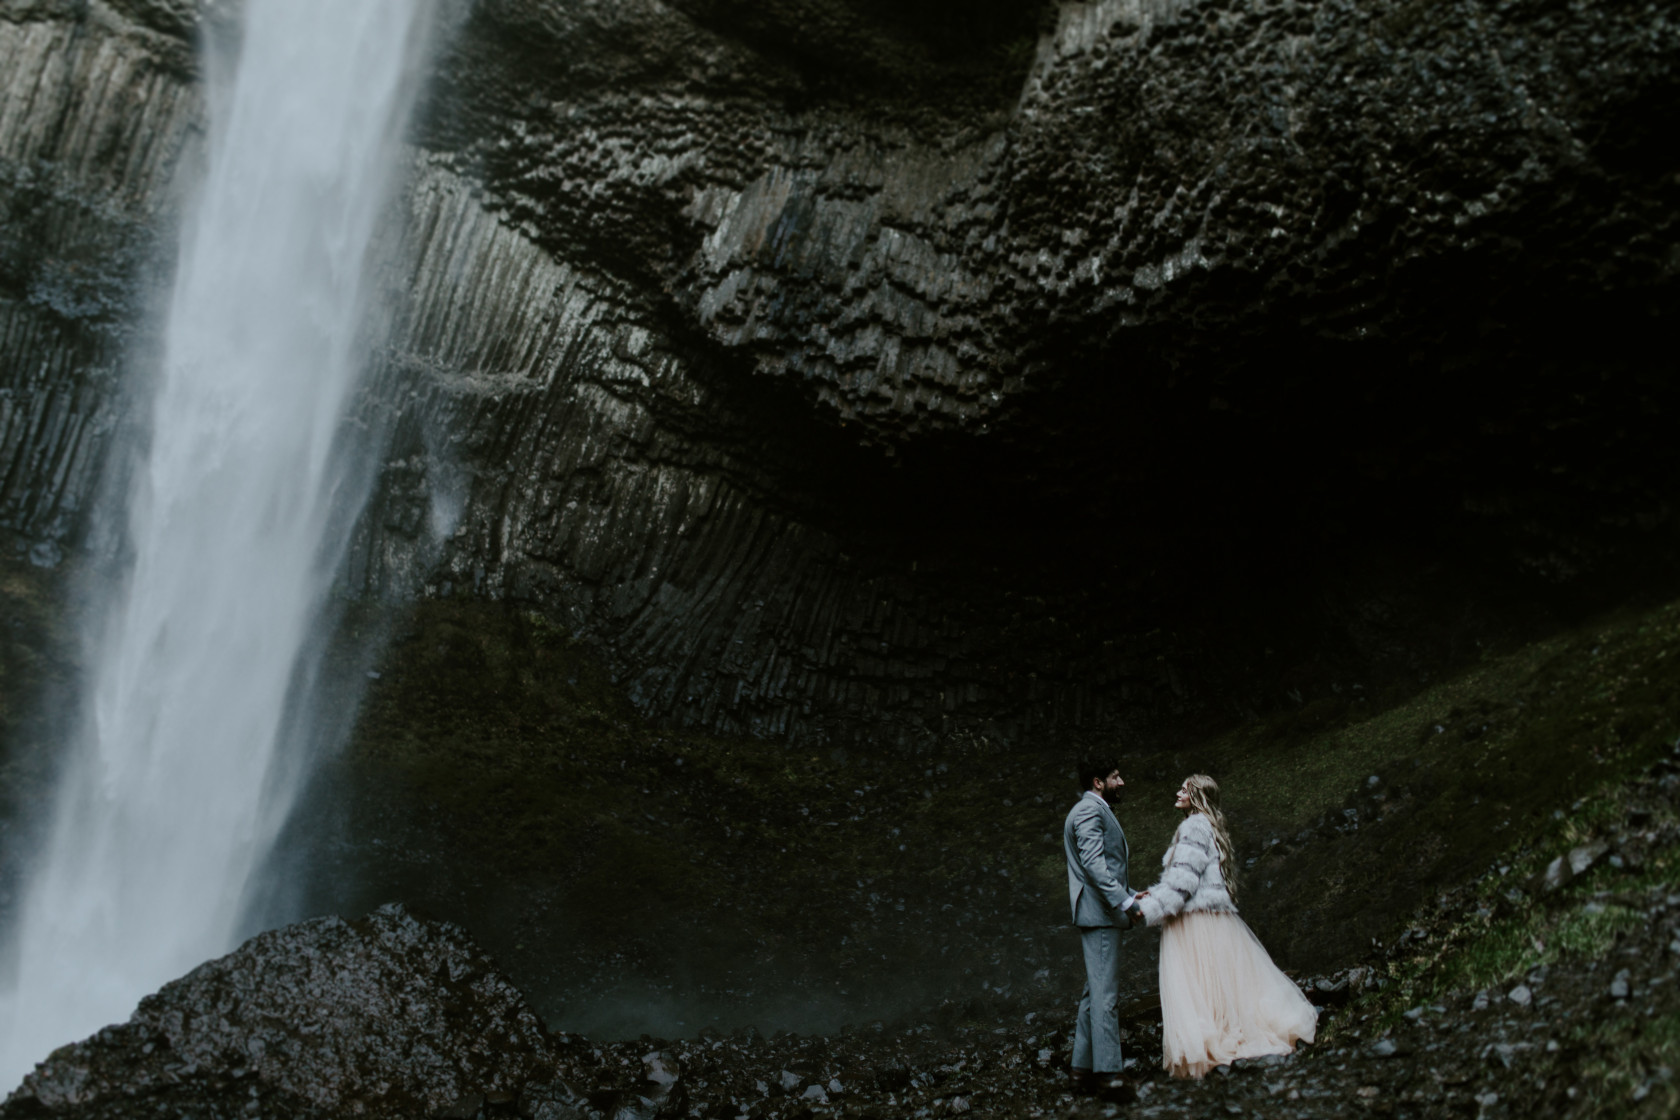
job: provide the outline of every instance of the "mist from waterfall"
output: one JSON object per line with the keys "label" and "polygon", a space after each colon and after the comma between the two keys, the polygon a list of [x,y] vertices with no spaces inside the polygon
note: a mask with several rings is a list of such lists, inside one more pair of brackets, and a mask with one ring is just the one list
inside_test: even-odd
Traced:
{"label": "mist from waterfall", "polygon": [[10,1086],[54,1048],[129,1016],[143,995],[235,945],[249,883],[287,815],[303,773],[283,749],[298,681],[309,674],[313,632],[367,488],[345,423],[370,353],[367,298],[370,247],[390,194],[428,20],[423,0],[246,0],[237,26],[211,27],[204,40],[209,120],[207,175],[184,226],[146,448],[136,463],[127,512],[128,573],[115,591],[90,668],[80,734],[59,777],[52,827],[33,866],[7,956],[11,975],[0,995],[0,1079]]}

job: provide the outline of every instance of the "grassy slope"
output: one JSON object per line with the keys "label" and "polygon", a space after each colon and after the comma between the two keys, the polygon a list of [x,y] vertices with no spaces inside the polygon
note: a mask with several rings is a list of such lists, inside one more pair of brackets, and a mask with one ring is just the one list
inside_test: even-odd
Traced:
{"label": "grassy slope", "polygon": [[[839,999],[848,1018],[891,1009],[894,998],[1028,988],[1035,973],[1055,991],[1072,981],[1057,829],[1073,792],[1064,751],[1005,753],[973,741],[952,741],[930,755],[796,753],[773,743],[664,731],[640,723],[585,651],[538,616],[493,604],[424,603],[386,655],[350,754],[351,770],[389,794],[429,807],[451,851],[543,893],[549,908],[506,934],[480,931],[503,956],[568,952],[662,970],[672,984],[746,988],[752,975],[805,980]],[[1491,660],[1369,716],[1358,701],[1278,713],[1187,750],[1129,750],[1130,797],[1122,812],[1144,882],[1176,824],[1170,797],[1184,773],[1201,768],[1220,776],[1240,846],[1255,862],[1245,875],[1244,912],[1285,965],[1320,970],[1354,959],[1391,934],[1419,900],[1472,875],[1598,782],[1633,772],[1676,735],[1680,675],[1667,670],[1680,651],[1680,603],[1606,620]],[[1132,955],[1139,986],[1153,967],[1147,952]]]}
{"label": "grassy slope", "polygon": [[[1218,744],[1233,813],[1245,830],[1251,852],[1274,839],[1249,873],[1250,912],[1257,924],[1291,932],[1281,954],[1304,967],[1325,969],[1388,934],[1414,902],[1479,872],[1504,851],[1604,780],[1615,780],[1650,763],[1680,731],[1680,603],[1607,620],[1494,659],[1367,719],[1300,737],[1265,726],[1239,733]],[[1356,831],[1347,825],[1350,812],[1363,822]]]}
{"label": "grassy slope", "polygon": [[[1540,1016],[1556,1024],[1546,1033],[1560,1042],[1535,1057],[1526,1073],[1535,1096],[1550,1088],[1550,1100],[1529,1102],[1537,1110],[1584,1116],[1672,1116],[1680,1107],[1680,1086],[1672,1076],[1680,1066],[1680,994],[1661,978],[1642,988],[1639,977],[1671,975],[1680,950],[1668,899],[1680,900],[1680,816],[1674,809],[1680,784],[1670,777],[1665,789],[1657,776],[1680,773],[1680,766],[1659,759],[1646,779],[1606,779],[1562,813],[1546,820],[1533,834],[1511,843],[1488,871],[1409,915],[1407,935],[1385,953],[1371,955],[1373,979],[1366,992],[1333,1018],[1315,1049],[1356,1046],[1405,1028],[1406,1013],[1463,1002],[1469,993],[1500,994],[1539,976]],[[1544,883],[1548,863],[1594,844],[1601,856],[1590,870],[1558,887]],[[1635,968],[1634,999],[1618,1001],[1605,997],[1612,976],[1627,964]]]}

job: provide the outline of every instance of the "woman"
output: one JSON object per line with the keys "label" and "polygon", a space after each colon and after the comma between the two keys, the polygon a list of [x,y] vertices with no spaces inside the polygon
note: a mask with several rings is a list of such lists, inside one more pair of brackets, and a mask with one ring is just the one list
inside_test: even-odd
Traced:
{"label": "woman", "polygon": [[1316,1027],[1316,1010],[1275,964],[1235,909],[1233,850],[1218,802],[1218,784],[1206,774],[1187,777],[1174,804],[1186,814],[1164,859],[1162,880],[1138,896],[1135,907],[1150,926],[1164,924],[1160,955],[1159,982],[1163,1019],[1163,1065],[1173,1077],[1200,1078],[1213,1068],[1241,1058],[1290,1053],[1297,1041],[1312,1042]]}

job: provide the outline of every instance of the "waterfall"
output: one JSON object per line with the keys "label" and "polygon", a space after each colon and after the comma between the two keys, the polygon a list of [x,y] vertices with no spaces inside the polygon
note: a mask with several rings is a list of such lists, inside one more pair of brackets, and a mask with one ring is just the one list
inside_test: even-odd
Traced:
{"label": "waterfall", "polygon": [[11,1085],[54,1048],[128,1016],[142,996],[235,944],[247,887],[290,807],[301,774],[282,748],[290,695],[318,644],[310,640],[366,489],[366,473],[345,450],[348,412],[370,352],[365,291],[371,242],[389,196],[427,18],[422,0],[245,0],[238,25],[207,31],[204,48],[210,125],[206,174],[184,227],[146,445],[128,494],[127,531],[133,558],[91,659],[82,731],[59,777],[52,825],[32,869],[9,949],[12,976],[0,996],[0,1079]]}

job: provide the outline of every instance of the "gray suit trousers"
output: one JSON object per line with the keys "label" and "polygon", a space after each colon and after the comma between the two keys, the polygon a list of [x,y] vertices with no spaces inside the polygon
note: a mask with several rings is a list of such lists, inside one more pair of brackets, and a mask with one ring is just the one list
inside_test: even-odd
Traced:
{"label": "gray suit trousers", "polygon": [[1113,927],[1080,927],[1087,982],[1079,1003],[1071,1062],[1073,1067],[1099,1074],[1120,1072],[1123,1066],[1118,1018],[1120,929]]}

